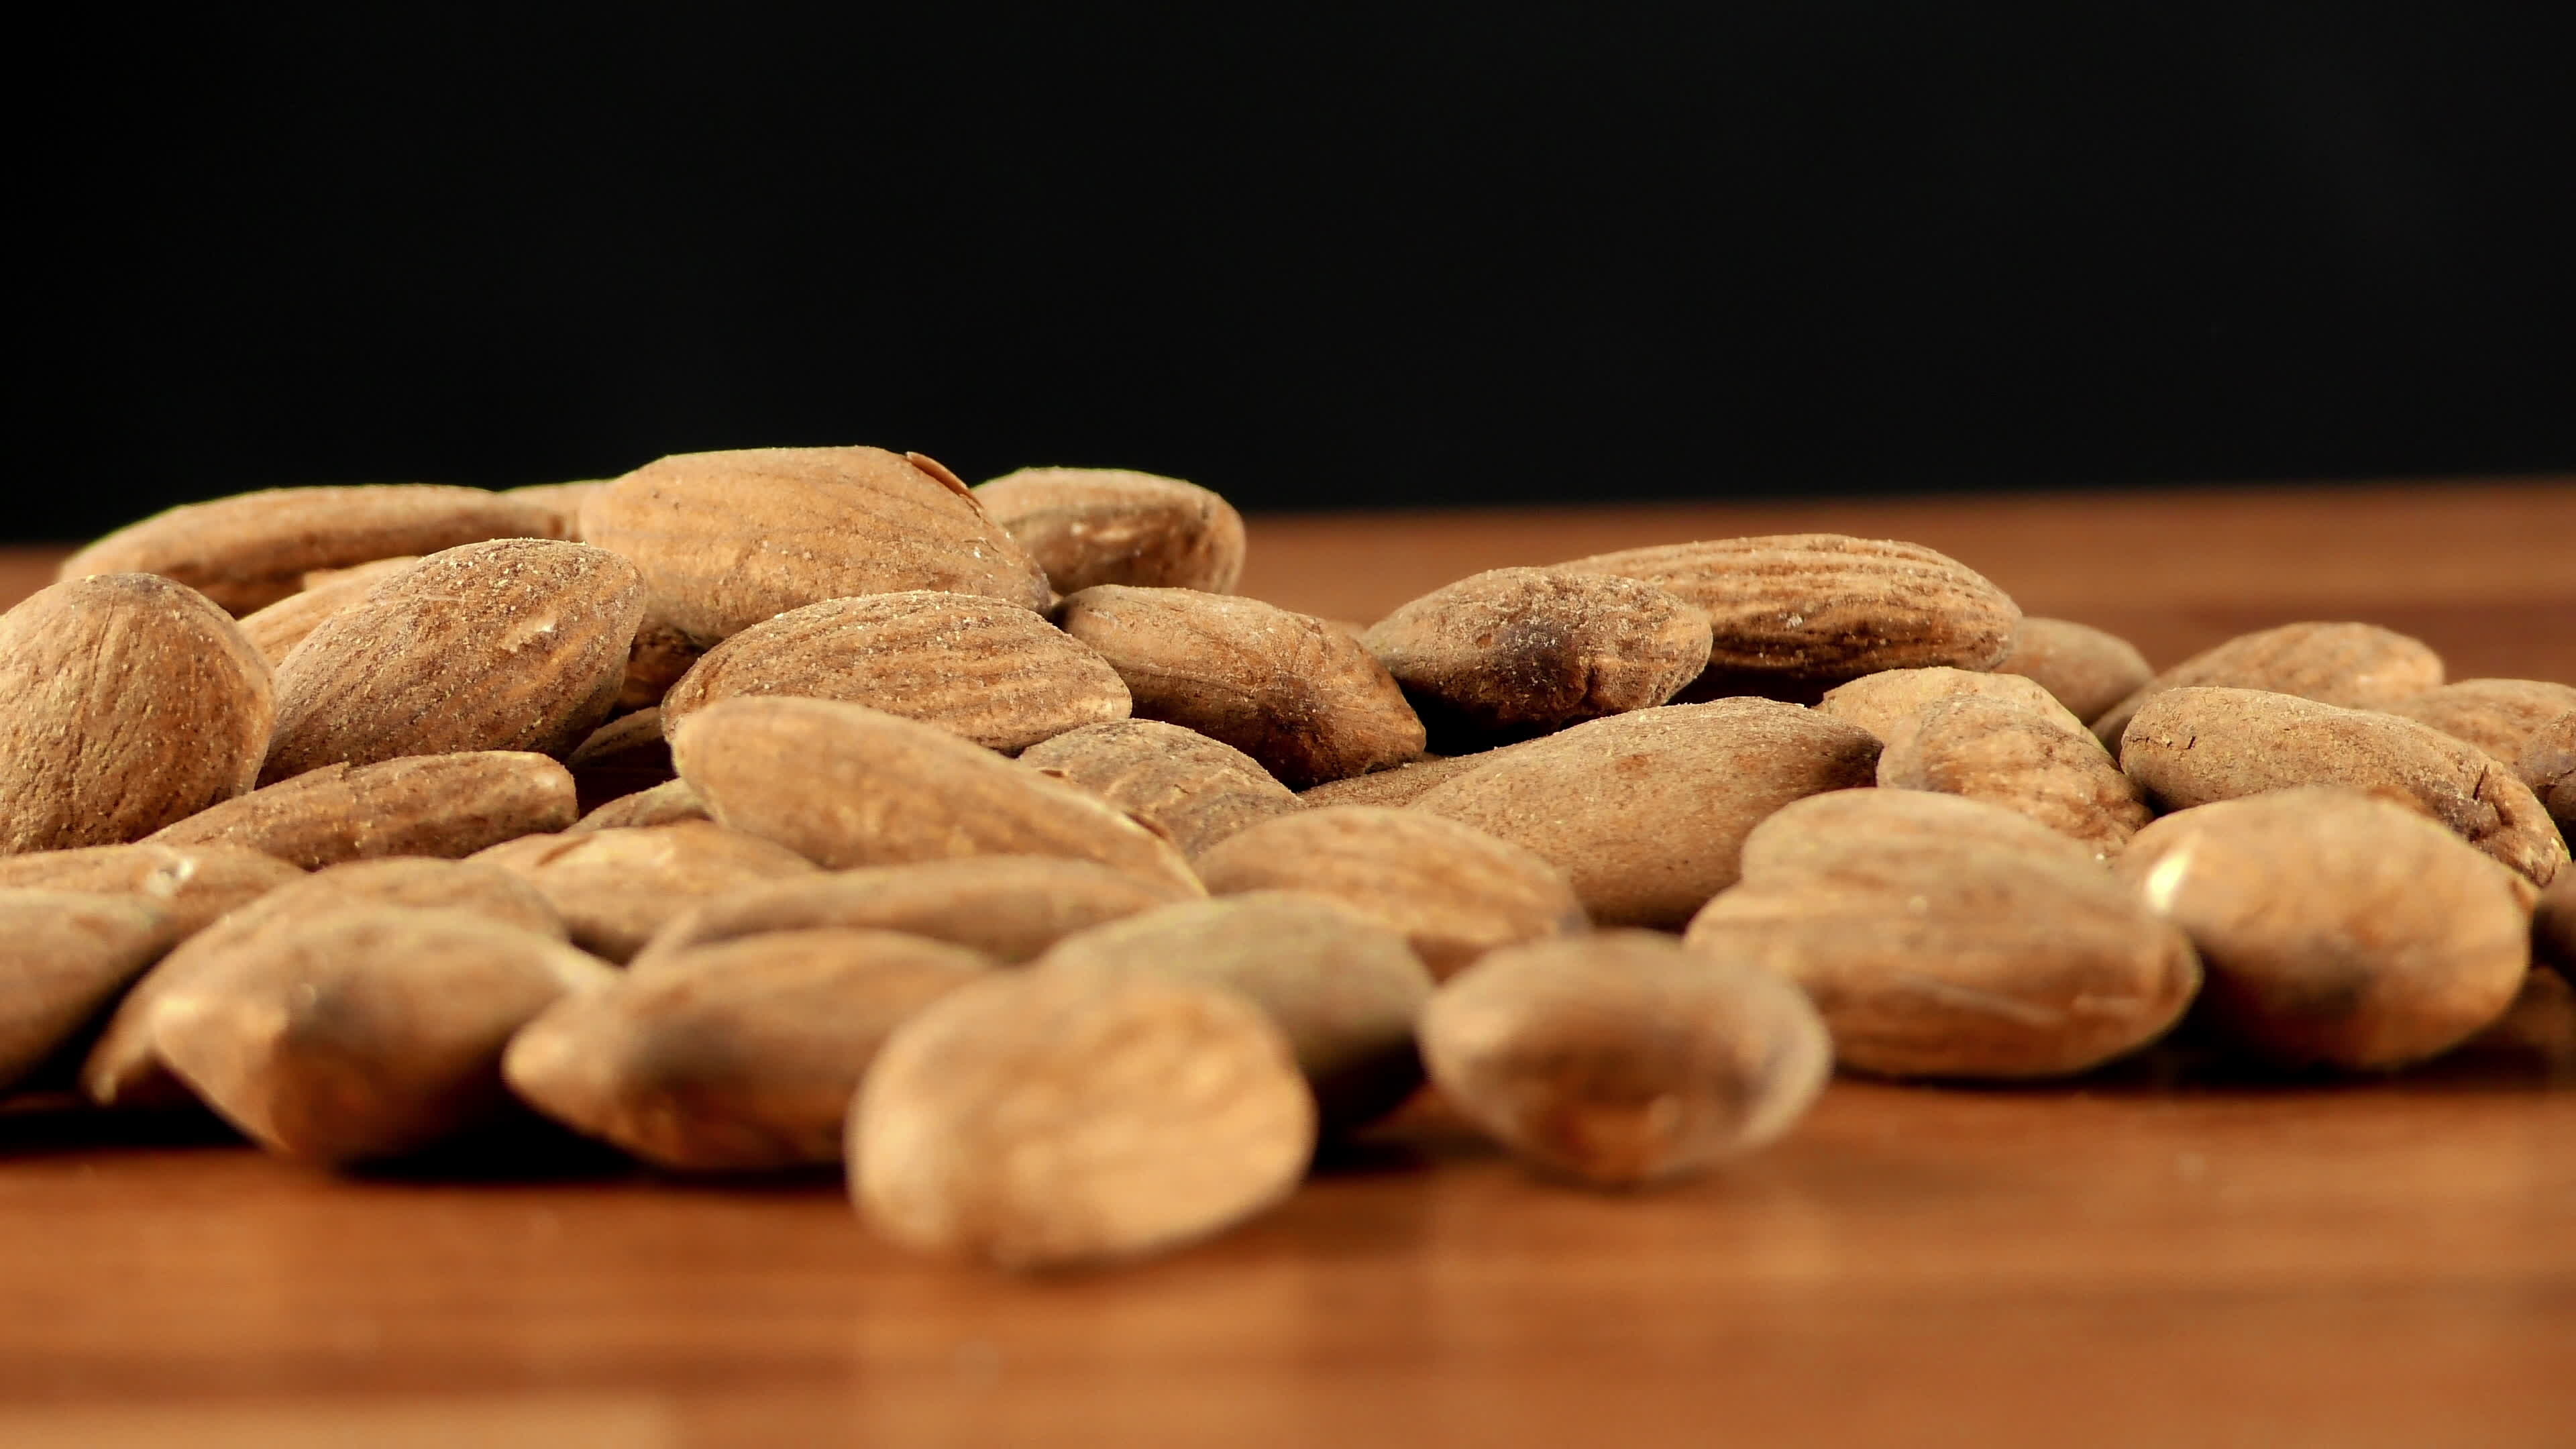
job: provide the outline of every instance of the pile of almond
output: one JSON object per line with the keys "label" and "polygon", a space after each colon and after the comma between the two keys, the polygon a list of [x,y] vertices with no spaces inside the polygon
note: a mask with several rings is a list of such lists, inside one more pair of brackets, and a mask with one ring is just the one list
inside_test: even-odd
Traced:
{"label": "pile of almond", "polygon": [[2438,1057],[2500,1020],[2541,960],[2576,961],[2576,687],[2522,679],[2456,681],[2421,642],[2360,623],[2296,623],[2239,638],[2157,674],[2119,638],[2022,612],[1988,579],[1920,545],[1817,534],[1680,543],[1462,578],[1363,629],[1234,595],[1246,541],[1238,514],[1205,488],[1129,471],[1030,469],[971,489],[931,459],[854,446],[670,456],[616,480],[499,492],[427,485],[273,490],[170,510],[97,541],[0,622],[0,1089],[62,1080],[105,1109],[203,1104],[276,1153],[356,1165],[471,1141],[532,1112],[674,1173],[736,1173],[842,1162],[861,1213],[900,1244],[1027,1266],[1126,1258],[1211,1234],[1288,1195],[1323,1141],[1382,1119],[1424,1091],[1550,1176],[1627,1187],[1701,1171],[1790,1131],[1832,1070],[1970,1082],[2076,1076],[2166,1039],[2271,1070],[2378,1072]]}

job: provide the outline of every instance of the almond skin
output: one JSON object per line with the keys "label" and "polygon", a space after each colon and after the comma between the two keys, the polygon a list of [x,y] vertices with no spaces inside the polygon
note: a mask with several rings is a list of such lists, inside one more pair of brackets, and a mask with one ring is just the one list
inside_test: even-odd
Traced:
{"label": "almond skin", "polygon": [[2543,726],[2527,740],[2516,761],[2516,774],[2533,790],[2567,839],[2576,840],[2576,711],[2572,711]]}
{"label": "almond skin", "polygon": [[2025,616],[2016,630],[2012,650],[1993,671],[2033,679],[2079,720],[2091,722],[2150,681],[2155,673],[2140,652],[2123,638],[2090,626],[2059,619]]}
{"label": "almond skin", "polygon": [[1943,793],[2002,805],[2082,843],[2100,859],[2115,858],[2153,815],[2141,786],[2117,766],[2097,742],[2049,699],[2046,714],[1996,697],[1963,694],[1942,699],[1906,717],[1889,731],[1876,776],[1881,787]]}
{"label": "almond skin", "polygon": [[565,829],[569,835],[610,829],[645,828],[711,819],[702,800],[686,781],[674,779],[647,789],[609,800]]}
{"label": "almond skin", "polygon": [[1826,692],[1815,707],[1819,712],[1860,726],[1887,743],[1907,720],[1938,701],[1965,695],[1992,698],[2032,713],[2072,735],[2088,740],[2093,739],[2083,720],[2065,708],[2035,681],[2018,676],[1936,667],[1887,671],[1853,680]]}
{"label": "almond skin", "polygon": [[189,588],[153,574],[123,573],[77,578],[39,591],[0,617],[0,855],[131,842],[251,789],[271,736],[276,703],[269,668],[222,610]]}
{"label": "almond skin", "polygon": [[1712,629],[1711,670],[1784,682],[1843,680],[1882,670],[1946,665],[1975,670],[1990,669],[2007,657],[2021,613],[2008,595],[1963,564],[1918,544],[1826,534],[1796,534],[1655,546],[1581,558],[1556,566],[1564,572],[1633,578],[1666,589],[1709,613]]}
{"label": "almond skin", "polygon": [[1388,769],[1326,783],[1298,792],[1299,799],[1310,808],[1331,805],[1373,805],[1394,808],[1406,807],[1437,786],[1482,767],[1539,741],[1528,741],[1461,755],[1429,754]]}
{"label": "almond skin", "polygon": [[2546,885],[2568,857],[2567,847],[2529,787],[2482,750],[2413,721],[2269,691],[2210,687],[2167,690],[2145,701],[2124,734],[2122,762],[2159,809],[2170,812],[2272,790],[2315,784],[2342,785],[2407,802],[2537,885]]}
{"label": "almond skin", "polygon": [[666,922],[700,901],[743,887],[820,873],[815,865],[785,847],[704,820],[637,829],[605,829],[577,834],[520,837],[477,853],[471,860],[512,872],[530,883],[568,925],[573,943],[612,962],[627,962]]}
{"label": "almond skin", "polygon": [[2385,712],[2411,719],[2471,744],[2511,765],[2534,735],[2562,715],[2576,710],[2576,687],[2547,681],[2512,679],[2472,679],[2451,683],[2382,707]]}
{"label": "almond skin", "polygon": [[581,537],[635,561],[649,584],[654,616],[705,648],[774,615],[826,599],[919,589],[981,595],[1043,611],[1051,597],[1038,563],[945,470],[873,447],[759,449],[670,456],[602,485],[582,506]]}
{"label": "almond skin", "polygon": [[566,754],[605,718],[622,680],[628,648],[643,613],[643,583],[633,566],[603,549],[563,542],[514,538],[444,550],[371,586],[364,599],[324,620],[278,667],[278,724],[261,777],[268,784],[332,764],[368,765],[401,756],[502,749]]}
{"label": "almond skin", "polygon": [[138,896],[0,889],[0,1092],[12,1088],[77,1034],[177,937],[169,911]]}
{"label": "almond skin", "polygon": [[277,488],[172,508],[105,536],[72,556],[60,567],[63,580],[103,573],[135,572],[161,575],[190,585],[236,616],[251,613],[299,591],[307,571],[345,568],[395,556],[416,555],[501,537],[561,538],[554,512],[534,502],[472,488],[423,484]]}
{"label": "almond skin", "polygon": [[184,847],[141,843],[29,854],[0,859],[0,888],[138,896],[169,914],[175,940],[194,935],[221,916],[304,876],[302,869],[267,854],[239,846],[207,845]]}
{"label": "almond skin", "polygon": [[705,650],[677,627],[653,614],[650,604],[630,648],[625,674],[615,706],[619,711],[633,711],[658,704],[681,678],[702,658]]}
{"label": "almond skin", "polygon": [[989,752],[934,726],[844,702],[772,696],[721,700],[693,714],[673,739],[676,766],[720,823],[782,844],[831,869],[987,855],[1038,854],[1090,860],[1191,889],[1197,881],[1171,842],[1081,789]]}
{"label": "almond skin", "polygon": [[1391,676],[1357,641],[1323,621],[1253,600],[1193,591],[1103,585],[1066,597],[1055,616],[1065,631],[1103,656],[1129,686],[1136,717],[1180,724],[1240,749],[1293,790],[1386,767],[1419,756],[1425,744],[1424,729]]}
{"label": "almond skin", "polygon": [[525,485],[501,490],[501,496],[512,501],[543,509],[553,521],[553,530],[540,536],[580,541],[579,514],[583,505],[605,480],[579,480],[570,482]]}
{"label": "almond skin", "polygon": [[2300,622],[2238,636],[2167,669],[2094,720],[2093,732],[2118,756],[2128,723],[2151,697],[2183,687],[2220,687],[2271,691],[2354,709],[2379,709],[2441,686],[2446,669],[2439,655],[2418,640],[2376,626],[2359,623]]}
{"label": "almond skin", "polygon": [[1057,593],[1069,594],[1100,584],[1189,588],[1214,593],[1233,592],[1245,557],[1245,530],[1239,514],[1217,493],[1180,480],[1121,469],[1029,468],[986,482],[973,489],[978,504],[1033,555]]}
{"label": "almond skin", "polygon": [[1091,725],[1061,733],[1021,753],[1021,761],[1089,790],[1168,836],[1184,854],[1194,857],[1249,826],[1301,808],[1300,798],[1240,750],[1183,727],[1158,721],[1128,719]]}
{"label": "almond skin", "polygon": [[321,623],[344,608],[363,600],[373,584],[418,562],[417,556],[402,556],[337,570],[308,572],[306,585],[298,592],[240,618],[241,633],[273,668]]}
{"label": "almond skin", "polygon": [[673,727],[710,702],[740,696],[789,695],[849,701],[936,725],[990,749],[1011,753],[1080,726],[1127,718],[1130,707],[1128,688],[1106,661],[1026,608],[995,600],[945,592],[911,591],[821,601],[752,625],[715,646],[664,696],[662,717]]}
{"label": "almond skin", "polygon": [[151,835],[150,843],[177,846],[228,844],[258,850],[308,870],[359,858],[406,854],[456,858],[518,836],[564,829],[576,819],[574,782],[561,765],[541,755],[519,752],[475,752],[444,755],[407,756],[360,768],[334,764],[261,789],[197,813]]}

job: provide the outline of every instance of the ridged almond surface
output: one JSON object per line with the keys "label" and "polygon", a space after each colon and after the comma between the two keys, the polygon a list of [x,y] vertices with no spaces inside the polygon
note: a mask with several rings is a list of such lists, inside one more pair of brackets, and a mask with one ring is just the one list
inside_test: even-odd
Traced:
{"label": "ridged almond surface", "polygon": [[2538,680],[2481,678],[2454,682],[2379,708],[2385,712],[2411,719],[2474,745],[2507,764],[2515,763],[2532,737],[2561,716],[2576,711],[2576,686]]}
{"label": "ridged almond surface", "polygon": [[574,944],[614,962],[626,962],[670,920],[697,903],[744,887],[819,873],[819,868],[790,849],[704,820],[651,827],[523,837],[478,852],[472,860],[509,871],[528,881],[566,922]]}
{"label": "ridged almond surface", "polygon": [[655,615],[701,646],[711,645],[766,618],[826,599],[924,588],[987,596],[1043,610],[1051,597],[1040,567],[944,468],[872,447],[758,449],[670,456],[602,485],[583,505],[582,538],[633,559],[648,581]]}
{"label": "ridged almond surface", "polygon": [[197,813],[151,835],[150,842],[165,845],[232,844],[258,850],[307,869],[363,858],[396,855],[460,857],[517,836],[565,829],[576,819],[574,785],[568,772],[552,759],[532,753],[489,751],[402,757],[358,768],[334,764],[254,791]]}
{"label": "ridged almond surface", "polygon": [[554,512],[536,503],[474,488],[423,484],[280,488],[175,507],[102,537],[61,565],[62,579],[117,572],[153,573],[189,584],[235,615],[251,613],[299,591],[306,571],[343,568],[402,555],[423,555],[464,544],[499,538],[561,536]]}
{"label": "ridged almond surface", "polygon": [[2061,619],[2025,616],[2016,630],[2012,650],[1993,672],[2027,677],[2037,682],[2073,715],[2089,724],[2153,678],[2154,672],[2141,653],[2126,640],[2101,629]]}
{"label": "ridged almond surface", "polygon": [[2148,700],[2171,690],[2193,687],[2217,687],[2271,691],[2353,709],[2379,709],[2443,685],[2445,668],[2440,656],[2420,641],[2377,626],[2351,622],[2299,622],[2237,636],[2161,672],[2092,722],[2093,731],[2118,756],[2128,723]]}
{"label": "ridged almond surface", "polygon": [[330,616],[277,668],[277,727],[261,777],[268,784],[332,764],[366,765],[402,756],[499,749],[566,754],[606,717],[621,684],[628,648],[643,612],[643,579],[627,561],[603,549],[557,541],[513,539],[469,545],[435,554],[373,585],[363,600]]}
{"label": "ridged almond surface", "polygon": [[1056,591],[1067,595],[1098,584],[1191,588],[1216,594],[1233,591],[1245,557],[1245,529],[1239,514],[1217,493],[1181,480],[1127,470],[1072,468],[1029,468],[986,482],[972,491],[987,513],[1032,553]]}
{"label": "ridged almond surface", "polygon": [[674,737],[675,764],[718,822],[779,843],[834,869],[989,855],[1037,854],[1089,860],[1194,889],[1197,879],[1172,843],[1088,792],[976,746],[940,728],[849,703],[770,695],[722,700],[692,715]]}
{"label": "ridged almond surface", "polygon": [[11,1089],[80,1031],[176,938],[174,924],[165,908],[137,896],[0,888],[0,1093]]}
{"label": "ridged almond surface", "polygon": [[1295,789],[1395,765],[1422,753],[1424,729],[1388,671],[1350,635],[1323,621],[1253,600],[1193,591],[1104,585],[1082,591],[1063,600],[1056,617],[1067,633],[1100,653],[1128,684],[1137,717],[1177,723],[1243,750],[1283,783]]}
{"label": "ridged almond surface", "polygon": [[35,853],[0,859],[0,888],[139,896],[167,912],[177,940],[193,935],[219,917],[278,888],[303,879],[304,871],[278,858],[244,847],[227,845],[169,846],[153,842]]}
{"label": "ridged almond surface", "polygon": [[1728,699],[1700,705],[1666,706],[1605,718],[1521,746],[1420,796],[1411,807],[1456,820],[1532,851],[1563,871],[1596,924],[1679,927],[1710,897],[1736,880],[1741,842],[1760,821],[1793,799],[1872,782],[1881,746],[1866,730],[1796,705],[1761,699]]}
{"label": "ridged almond surface", "polygon": [[2533,790],[2566,838],[2576,842],[2576,711],[2572,711],[2543,726],[2527,740],[2515,763],[2516,774]]}
{"label": "ridged almond surface", "polygon": [[363,600],[374,583],[419,561],[416,556],[402,556],[324,573],[320,582],[309,581],[296,593],[246,615],[238,621],[243,635],[273,668],[321,623],[341,610]]}
{"label": "ridged almond surface", "polygon": [[1919,544],[1828,534],[1796,534],[1655,546],[1581,558],[1556,566],[1565,572],[1615,575],[1654,583],[1708,612],[1712,628],[1711,669],[1784,680],[1837,680],[1888,669],[1936,666],[1989,669],[2007,657],[2021,612],[2003,591],[1959,562]]}
{"label": "ridged almond surface", "polygon": [[2537,885],[2546,885],[2568,857],[2567,846],[2531,789],[2485,752],[2422,724],[2375,711],[2346,709],[2284,693],[2249,689],[2196,687],[2159,692],[2140,708],[2124,734],[2123,765],[2164,812],[2300,785],[2342,785],[2407,802]]}
{"label": "ridged almond surface", "polygon": [[1496,947],[1588,929],[1586,913],[1565,873],[1535,852],[1434,813],[1381,807],[1342,806],[1307,809],[1249,829],[1197,859],[1196,867],[1211,894],[1291,889],[1326,896],[1401,933],[1435,978],[1446,979]]}
{"label": "ridged almond surface", "polygon": [[1187,855],[1194,857],[1250,825],[1302,808],[1299,798],[1242,751],[1183,727],[1159,721],[1129,719],[1090,725],[1060,734],[1021,753],[1021,763],[1050,772],[1102,796],[1120,809],[1162,831]]}
{"label": "ridged almond surface", "polygon": [[1539,741],[1528,741],[1461,755],[1428,754],[1388,769],[1313,786],[1298,792],[1299,799],[1309,808],[1331,805],[1374,805],[1394,808],[1407,806],[1439,785],[1473,771]]}
{"label": "ridged almond surface", "polygon": [[2036,681],[2016,675],[1935,667],[1893,670],[1865,676],[1828,690],[1815,706],[1818,712],[1859,725],[1886,743],[1907,719],[1938,701],[1964,695],[1985,696],[2028,711],[2078,737],[2093,739],[2083,720],[2065,708]]}
{"label": "ridged almond surface", "polygon": [[2002,805],[2079,841],[2101,859],[2114,858],[2153,816],[2142,788],[2114,763],[2098,742],[2049,698],[2045,713],[1995,697],[1969,694],[1947,697],[1907,716],[1890,729],[1876,772],[1881,787],[1945,793]]}
{"label": "ridged almond surface", "polygon": [[947,592],[911,591],[824,600],[752,625],[712,648],[662,699],[663,719],[674,729],[692,712],[722,698],[764,695],[793,695],[858,703],[941,727],[985,747],[1011,753],[1074,728],[1128,717],[1129,690],[1109,663],[1026,608],[997,600]]}
{"label": "ridged almond surface", "polygon": [[270,670],[227,615],[195,591],[154,574],[124,573],[78,578],[43,589],[0,616],[0,855],[131,842],[252,788],[270,739],[276,709]]}

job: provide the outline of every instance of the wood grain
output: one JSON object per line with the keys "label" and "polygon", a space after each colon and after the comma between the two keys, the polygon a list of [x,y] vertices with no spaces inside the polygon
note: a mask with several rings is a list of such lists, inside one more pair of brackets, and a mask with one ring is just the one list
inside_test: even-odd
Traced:
{"label": "wood grain", "polygon": [[[340,1179],[262,1159],[200,1123],[109,1123],[29,1102],[0,1115],[0,1446],[164,1444],[1357,1444],[2564,1445],[2576,1420],[2576,998],[2544,975],[2509,1026],[2462,1055],[2401,1077],[2353,1083],[2212,1081],[2163,1056],[2060,1090],[1932,1090],[1841,1080],[1788,1142],[1730,1172],[1671,1191],[1612,1197],[1533,1180],[1426,1104],[1331,1163],[1287,1207],[1216,1243],[1130,1270],[1028,1280],[904,1257],[869,1237],[827,1177],[724,1188],[659,1179],[587,1157],[552,1171]],[[2576,485],[2542,484],[1255,520],[1246,590],[1306,610],[1362,620],[1464,572],[1674,538],[1817,528],[1923,540],[1988,572],[2032,608],[2124,630],[2162,664],[2238,630],[2300,617],[2365,617],[2422,635],[2466,674],[2576,678]],[[0,599],[40,580],[47,557],[0,560]]]}

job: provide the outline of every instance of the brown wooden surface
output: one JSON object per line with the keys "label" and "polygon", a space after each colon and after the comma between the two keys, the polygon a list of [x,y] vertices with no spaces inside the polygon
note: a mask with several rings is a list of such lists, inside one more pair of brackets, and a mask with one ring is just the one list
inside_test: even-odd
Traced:
{"label": "brown wooden surface", "polygon": [[[0,1119],[0,1444],[712,1445],[829,1443],[2504,1445],[2576,1443],[2576,1005],[2546,977],[2512,1027],[2465,1057],[2387,1081],[2264,1085],[2180,1077],[2153,1061],[2067,1088],[1979,1092],[1840,1081],[1788,1142],[1726,1174],[1648,1196],[1604,1196],[1537,1182],[1426,1112],[1331,1164],[1288,1206],[1213,1244],[1127,1270],[1030,1280],[903,1257],[869,1237],[828,1179],[719,1188],[594,1167],[556,1180],[341,1179],[272,1162],[196,1127],[122,1127],[27,1110]],[[1984,569],[2036,611],[2123,630],[2161,664],[2240,629],[2296,618],[2369,617],[2426,637],[2465,675],[2576,677],[2576,485],[2540,484],[1257,521],[1248,593],[1356,619],[1473,569],[1685,537],[1814,528],[1920,539]],[[41,559],[0,559],[0,600],[40,583]]]}

